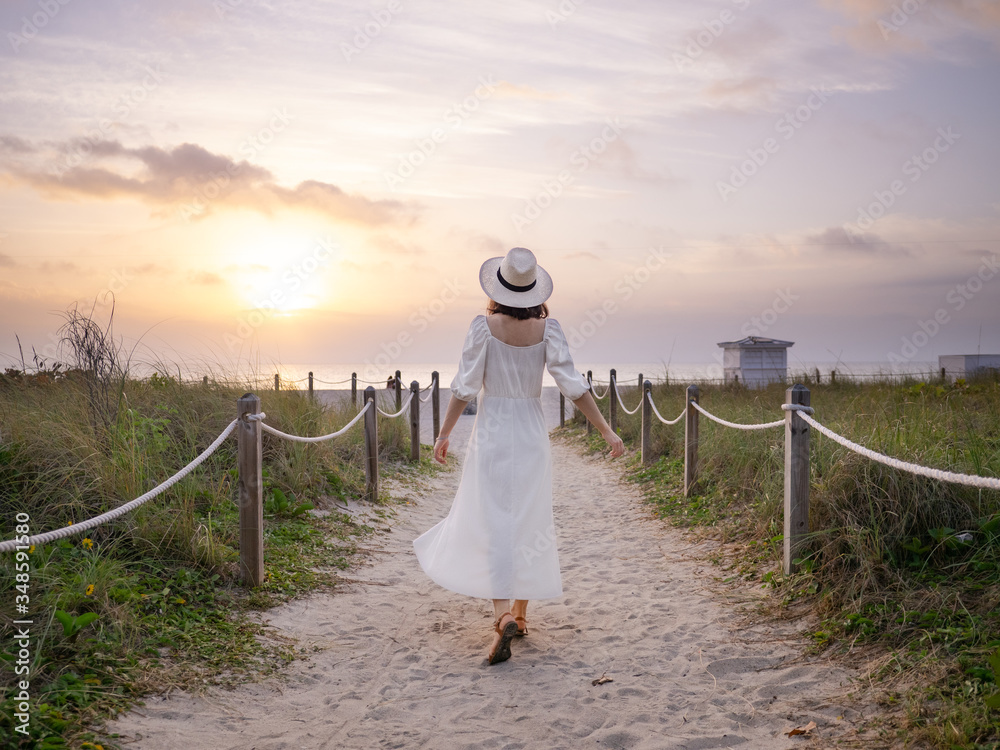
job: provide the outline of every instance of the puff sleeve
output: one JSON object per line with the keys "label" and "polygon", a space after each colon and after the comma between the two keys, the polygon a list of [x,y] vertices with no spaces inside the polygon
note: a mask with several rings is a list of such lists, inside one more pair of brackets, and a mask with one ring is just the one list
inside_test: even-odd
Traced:
{"label": "puff sleeve", "polygon": [[450,388],[453,396],[463,401],[470,401],[474,399],[482,388],[483,384],[489,330],[484,315],[479,315],[472,321],[465,340],[458,371],[451,383]]}
{"label": "puff sleeve", "polygon": [[575,368],[566,338],[558,322],[553,319],[549,319],[546,334],[546,343],[545,354],[547,367],[562,394],[568,399],[575,401],[589,391],[589,383],[584,375],[578,372]]}

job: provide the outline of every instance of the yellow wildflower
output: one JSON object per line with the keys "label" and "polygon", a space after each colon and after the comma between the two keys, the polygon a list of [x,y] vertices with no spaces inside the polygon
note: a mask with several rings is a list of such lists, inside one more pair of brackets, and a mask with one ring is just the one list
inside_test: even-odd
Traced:
{"label": "yellow wildflower", "polygon": [[89,538],[84,538],[81,543],[84,548],[88,549],[92,549],[93,547],[93,543],[91,539]]}
{"label": "yellow wildflower", "polygon": [[93,584],[89,584],[87,588],[85,594],[87,596],[91,596],[93,593],[95,588]]}
{"label": "yellow wildflower", "polygon": [[33,553],[35,549],[35,545],[30,545],[28,552],[29,554]]}

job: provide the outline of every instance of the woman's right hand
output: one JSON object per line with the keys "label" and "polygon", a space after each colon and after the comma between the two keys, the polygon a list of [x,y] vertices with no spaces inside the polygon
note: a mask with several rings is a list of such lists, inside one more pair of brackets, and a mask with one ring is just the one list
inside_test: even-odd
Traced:
{"label": "woman's right hand", "polygon": [[622,456],[625,451],[624,443],[621,437],[612,431],[608,430],[603,436],[606,441],[611,448],[611,457],[614,458]]}

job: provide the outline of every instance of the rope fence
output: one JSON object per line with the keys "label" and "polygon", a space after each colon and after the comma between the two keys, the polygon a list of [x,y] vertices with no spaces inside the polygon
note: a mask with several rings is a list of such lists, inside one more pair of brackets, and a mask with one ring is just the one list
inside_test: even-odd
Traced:
{"label": "rope fence", "polygon": [[[856,443],[819,422],[814,416],[815,410],[810,405],[810,390],[802,384],[786,388],[783,419],[754,424],[732,422],[712,414],[700,404],[700,391],[697,385],[687,386],[685,407],[677,418],[670,420],[664,418],[653,401],[650,379],[641,381],[642,398],[634,409],[629,411],[621,399],[615,369],[611,369],[608,388],[613,395],[609,402],[610,424],[613,431],[618,432],[618,408],[631,415],[641,410],[640,452],[642,464],[652,462],[651,431],[653,414],[664,425],[674,425],[685,420],[684,453],[684,496],[689,497],[693,492],[697,479],[699,433],[699,414],[726,428],[748,431],[785,427],[784,558],[785,574],[795,573],[800,552],[808,536],[809,523],[810,431],[814,429],[846,448],[867,458],[898,470],[940,481],[955,483],[986,490],[1000,490],[1000,477],[989,477],[959,473],[907,462],[882,454]],[[592,372],[587,371],[588,382],[593,383]],[[588,420],[588,434],[593,428]]]}
{"label": "rope fence", "polygon": [[[280,439],[303,443],[318,443],[345,435],[360,421],[364,420],[365,468],[365,498],[373,501],[378,499],[378,466],[377,413],[391,419],[410,411],[410,461],[420,461],[419,419],[420,389],[417,381],[412,381],[407,399],[394,413],[387,413],[378,407],[375,387],[369,385],[364,391],[364,405],[344,427],[334,432],[318,436],[305,436],[289,434],[266,424],[259,396],[247,394],[237,400],[237,416],[204,451],[179,471],[146,493],[108,512],[58,529],[28,537],[24,536],[0,542],[0,552],[26,550],[32,545],[44,545],[72,535],[81,533],[118,518],[161,494],[179,482],[205,461],[235,432],[237,436],[240,577],[244,584],[255,588],[264,581],[263,541],[262,433],[266,432]],[[429,386],[433,412],[433,432],[435,441],[440,433],[440,400],[439,377],[435,370]]]}

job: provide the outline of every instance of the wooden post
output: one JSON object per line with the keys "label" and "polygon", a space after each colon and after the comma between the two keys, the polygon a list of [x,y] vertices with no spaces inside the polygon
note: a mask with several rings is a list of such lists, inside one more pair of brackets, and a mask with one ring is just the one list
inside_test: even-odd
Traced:
{"label": "wooden post", "polygon": [[[592,372],[593,371],[589,370],[587,372],[587,378],[590,392],[593,397]],[[587,435],[590,436],[593,431],[593,424],[588,418],[587,423]],[[596,404],[596,397],[595,402]]]}
{"label": "wooden post", "polygon": [[638,388],[641,394],[642,391],[643,385],[643,374],[639,372],[638,379]]}
{"label": "wooden post", "polygon": [[700,393],[698,385],[689,385],[686,391],[684,483],[684,497],[691,497],[697,477],[698,448],[699,436],[699,413],[692,403],[699,403]]}
{"label": "wooden post", "polygon": [[409,406],[410,437],[411,441],[410,458],[410,462],[419,462],[420,448],[420,425],[419,414],[420,398],[418,381],[414,380],[410,385],[411,396]]}
{"label": "wooden post", "polygon": [[314,395],[314,375],[311,370],[308,374],[308,391],[310,399],[312,399]]}
{"label": "wooden post", "polygon": [[820,370],[817,366],[815,369],[816,378],[816,382],[817,384],[821,384],[821,375]]}
{"label": "wooden post", "polygon": [[402,404],[401,397],[402,386],[401,385],[401,372],[396,369],[394,377],[396,406],[395,408],[397,412],[401,409]]}
{"label": "wooden post", "polygon": [[830,381],[831,385],[835,384],[836,382],[836,371],[837,370],[833,369],[830,374]]}
{"label": "wooden post", "polygon": [[[206,386],[209,384],[209,380],[207,375],[206,374],[203,378],[203,385]],[[943,376],[944,368],[942,368],[942,378]]]}
{"label": "wooden post", "polygon": [[560,408],[559,412],[560,422],[560,427],[565,427],[565,395],[560,391]]}
{"label": "wooden post", "polygon": [[352,371],[351,386],[351,395],[352,405],[356,410],[357,406],[357,373]]}
{"label": "wooden post", "polygon": [[237,401],[238,481],[239,505],[239,543],[240,577],[243,584],[252,587],[259,587],[264,579],[263,548],[262,448],[260,421],[247,419],[247,415],[261,413],[260,398],[247,392]]}
{"label": "wooden post", "polygon": [[612,431],[617,435],[618,419],[618,412],[616,374],[616,369],[612,368],[610,371],[609,382],[609,390],[608,392],[610,401],[609,406],[609,423]]}
{"label": "wooden post", "polygon": [[940,371],[940,376],[942,380],[943,381],[947,379],[946,368],[941,366]]}
{"label": "wooden post", "polygon": [[280,378],[278,373],[275,373],[274,378],[274,388],[275,392],[280,391]]}
{"label": "wooden post", "polygon": [[370,385],[364,390],[364,401],[366,405],[369,401],[373,403],[364,417],[364,438],[366,459],[365,463],[366,479],[366,500],[377,501],[379,495],[378,480],[378,451],[376,397],[375,388]]}
{"label": "wooden post", "polygon": [[[800,550],[809,531],[810,430],[809,426],[797,412],[789,410],[785,415],[784,517],[784,571],[786,575],[794,574],[798,567],[794,561],[800,557]],[[800,383],[786,389],[785,403],[810,406],[810,391]]]}
{"label": "wooden post", "polygon": [[435,443],[440,433],[440,399],[439,376],[438,371],[432,371],[433,382],[432,389],[432,410],[433,432],[433,438]]}
{"label": "wooden post", "polygon": [[646,465],[652,461],[651,448],[651,427],[652,413],[650,397],[651,393],[651,382],[645,379],[641,392],[641,462]]}

